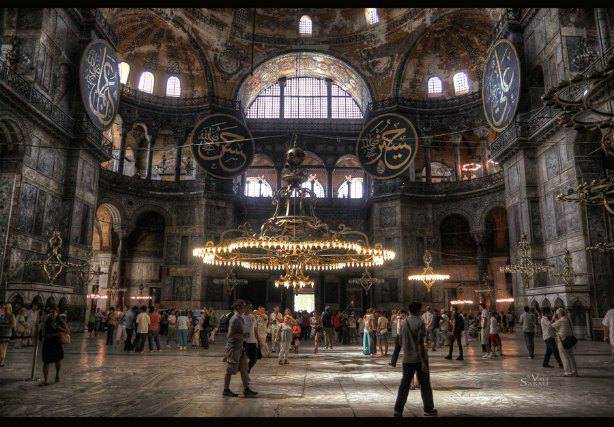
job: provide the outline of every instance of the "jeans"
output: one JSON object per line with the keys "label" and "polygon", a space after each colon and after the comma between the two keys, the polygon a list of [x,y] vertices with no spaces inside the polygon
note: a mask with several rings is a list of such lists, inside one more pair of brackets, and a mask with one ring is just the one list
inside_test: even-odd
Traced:
{"label": "jeans", "polygon": [[133,345],[132,341],[134,330],[135,329],[130,328],[126,328],[126,341],[124,345],[124,351],[132,351],[133,349]]}
{"label": "jeans", "polygon": [[525,341],[525,344],[529,353],[529,355],[532,359],[534,356],[534,337],[535,333],[533,332],[525,332],[523,333]]}
{"label": "jeans", "polygon": [[433,336],[432,349],[435,350],[436,350],[437,345],[441,342],[440,329],[438,328],[434,328],[432,332]]}
{"label": "jeans", "polygon": [[561,359],[558,349],[556,345],[556,341],[554,337],[551,337],[547,339],[546,338],[545,343],[547,348],[544,356],[543,365],[544,366],[548,365],[550,360],[551,355],[553,354],[559,365],[563,365]]}
{"label": "jeans", "polygon": [[323,327],[324,335],[325,348],[333,348],[333,339],[334,329],[331,327]]}
{"label": "jeans", "polygon": [[153,349],[153,342],[155,341],[157,351],[161,349],[159,335],[159,330],[149,330],[148,333],[148,346],[150,351],[154,350]]}
{"label": "jeans", "polygon": [[134,348],[135,352],[142,352],[144,349],[145,342],[147,338],[148,334],[146,333],[137,333],[136,340],[135,338]]}
{"label": "jeans", "polygon": [[432,391],[430,383],[430,378],[429,373],[422,370],[422,366],[420,362],[416,363],[403,363],[403,374],[401,382],[399,386],[398,393],[394,409],[396,414],[402,414],[407,399],[411,381],[414,376],[414,373],[417,373],[418,380],[420,384],[420,388],[424,411],[426,412],[431,411],[434,407]]}
{"label": "jeans", "polygon": [[188,339],[188,330],[186,329],[179,329],[178,328],[177,333],[180,348],[181,347],[187,347]]}
{"label": "jeans", "polygon": [[210,328],[208,327],[204,327],[200,332],[200,344],[202,348],[207,349],[209,348],[209,338]]}
{"label": "jeans", "polygon": [[106,345],[111,345],[113,344],[114,330],[114,325],[108,324],[107,327],[107,332]]}
{"label": "jeans", "polygon": [[450,339],[449,354],[448,356],[451,357],[453,353],[454,341],[455,343],[456,340],[459,351],[459,357],[463,357],[463,350],[461,340],[461,332],[458,332]]}
{"label": "jeans", "polygon": [[244,345],[245,353],[247,356],[249,360],[248,365],[248,373],[251,372],[252,367],[256,364],[257,360],[258,350],[257,344],[255,343],[250,343],[244,342],[243,345]]}

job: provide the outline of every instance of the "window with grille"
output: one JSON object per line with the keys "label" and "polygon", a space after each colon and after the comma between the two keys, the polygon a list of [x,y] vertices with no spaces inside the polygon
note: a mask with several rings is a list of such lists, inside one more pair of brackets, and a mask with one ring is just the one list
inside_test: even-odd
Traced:
{"label": "window with grille", "polygon": [[354,177],[349,180],[345,180],[340,186],[337,193],[338,198],[363,198],[363,177]]}
{"label": "window with grille", "polygon": [[270,184],[264,179],[255,177],[249,177],[246,179],[245,190],[245,195],[249,197],[272,197],[272,188]]}
{"label": "window with grille", "polygon": [[[287,79],[283,92],[284,107],[283,117],[293,119],[314,118],[359,119],[363,117],[362,112],[351,95],[332,82],[328,83],[322,79],[307,77]],[[260,93],[247,110],[247,118],[281,118],[281,86],[276,83]],[[330,83],[330,98],[327,90]],[[329,117],[329,101],[331,109]]]}
{"label": "window with grille", "polygon": [[153,93],[154,83],[154,77],[152,73],[150,72],[143,72],[140,77],[138,87],[139,90],[148,93]]}
{"label": "window with grille", "polygon": [[125,62],[121,62],[119,65],[120,78],[120,82],[123,84],[127,84],[130,68],[129,64]]}
{"label": "window with grille", "polygon": [[453,80],[455,92],[458,95],[468,93],[469,89],[468,84],[468,80],[467,75],[463,72],[458,72],[460,73],[456,73],[453,77]]}
{"label": "window with grille", "polygon": [[311,35],[312,33],[312,21],[310,17],[306,15],[305,15],[300,18],[299,25],[299,33],[302,35]]}
{"label": "window with grille", "polygon": [[321,183],[316,179],[312,180],[310,180],[306,181],[301,184],[301,187],[311,189],[315,194],[317,198],[324,198],[325,194],[324,189]]}
{"label": "window with grille", "polygon": [[368,25],[373,25],[379,22],[379,18],[377,10],[377,8],[366,8],[365,11],[366,18]]}
{"label": "window with grille", "polygon": [[442,82],[440,78],[436,77],[432,77],[428,79],[427,87],[428,85],[428,94],[431,95],[438,95],[442,93],[443,92],[442,87]]}
{"label": "window with grille", "polygon": [[179,97],[181,93],[181,84],[179,78],[175,76],[171,76],[167,81],[166,92],[166,96],[173,97]]}

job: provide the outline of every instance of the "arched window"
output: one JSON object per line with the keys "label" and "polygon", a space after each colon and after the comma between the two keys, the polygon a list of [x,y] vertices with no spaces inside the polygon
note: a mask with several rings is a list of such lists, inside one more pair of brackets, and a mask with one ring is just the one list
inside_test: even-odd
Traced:
{"label": "arched window", "polygon": [[377,8],[366,8],[365,11],[366,18],[368,25],[373,25],[379,22],[379,18],[377,10]]}
{"label": "arched window", "polygon": [[120,78],[120,82],[123,84],[127,84],[130,68],[129,64],[125,62],[121,62],[119,65]]}
{"label": "arched window", "polygon": [[348,180],[346,179],[340,186],[337,193],[338,198],[363,198],[363,177],[353,177]]}
{"label": "arched window", "polygon": [[[323,118],[346,119],[361,119],[363,115],[355,100],[350,94],[334,83],[328,83],[324,80],[310,77],[289,78],[283,91],[284,97],[284,118]],[[281,90],[279,82],[262,91],[247,109],[247,118],[280,118]],[[327,84],[331,84],[330,98],[328,97]],[[330,99],[331,109],[327,107]],[[330,110],[331,116],[327,117]]]}
{"label": "arched window", "polygon": [[179,97],[181,92],[181,84],[179,78],[175,76],[170,76],[167,81],[166,92],[166,96],[175,97]]}
{"label": "arched window", "polygon": [[303,188],[308,188],[312,190],[315,194],[317,198],[325,198],[324,189],[322,185],[317,179],[312,179],[314,180],[308,180],[302,183],[301,186]]}
{"label": "arched window", "polygon": [[152,73],[147,71],[142,73],[139,80],[138,89],[141,91],[148,93],[153,93],[154,83],[154,77]]}
{"label": "arched window", "polygon": [[312,21],[310,17],[306,15],[305,15],[300,18],[299,25],[299,33],[302,35],[311,35],[312,33]]}
{"label": "arched window", "polygon": [[432,77],[428,79],[427,88],[428,86],[428,94],[431,95],[438,95],[442,93],[443,92],[442,87],[442,82],[440,78],[438,77]]}
{"label": "arched window", "polygon": [[245,191],[245,195],[249,197],[272,197],[272,188],[270,184],[264,179],[259,177],[248,177],[246,180]]}
{"label": "arched window", "polygon": [[467,75],[463,72],[458,72],[453,76],[453,80],[455,93],[457,95],[468,93],[469,89],[468,84],[468,80]]}

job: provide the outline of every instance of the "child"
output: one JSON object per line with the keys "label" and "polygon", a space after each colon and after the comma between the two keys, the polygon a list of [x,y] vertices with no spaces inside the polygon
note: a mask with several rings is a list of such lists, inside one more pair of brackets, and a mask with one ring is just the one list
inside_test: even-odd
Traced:
{"label": "child", "polygon": [[294,352],[298,355],[300,342],[301,328],[297,321],[292,327],[292,332],[293,342]]}
{"label": "child", "polygon": [[292,328],[290,324],[291,320],[290,316],[285,316],[283,322],[277,330],[277,336],[280,348],[279,353],[278,360],[280,365],[288,364],[288,354],[290,346],[292,339]]}
{"label": "child", "polygon": [[499,334],[499,315],[494,311],[490,319],[490,339],[492,351],[490,358],[497,358],[497,348],[499,351],[499,355],[503,356],[502,355],[501,348],[501,340]]}

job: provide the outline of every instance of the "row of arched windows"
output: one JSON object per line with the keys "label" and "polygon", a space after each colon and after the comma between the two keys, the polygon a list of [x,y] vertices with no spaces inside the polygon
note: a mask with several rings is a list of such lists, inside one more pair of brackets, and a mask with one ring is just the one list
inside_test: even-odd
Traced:
{"label": "row of arched windows", "polygon": [[[454,90],[456,95],[460,95],[465,94],[469,92],[469,86],[467,74],[463,72],[457,72],[453,77],[453,82]],[[443,94],[443,85],[442,80],[438,77],[432,77],[428,79],[427,86],[428,94],[431,96],[437,96]]]}
{"label": "row of arched windows", "polygon": [[[273,193],[272,186],[267,180],[262,177],[247,177],[244,192],[247,197],[272,197]],[[349,180],[345,180],[339,187],[337,191],[337,198],[363,198],[363,177],[354,177]],[[301,187],[311,189],[317,198],[325,198],[324,186],[316,179],[304,181]]]}
{"label": "row of arched windows", "polygon": [[[311,18],[307,15],[303,15],[299,21],[299,34],[304,35],[312,35],[312,22]],[[368,25],[376,25],[379,21],[379,17],[378,13],[377,8],[365,8],[365,18]]]}
{"label": "row of arched windows", "polygon": [[[138,90],[151,94],[153,93],[155,79],[154,74],[148,71],[141,72],[138,82]],[[179,78],[175,76],[171,76],[167,79],[166,88],[166,96],[173,97],[179,97],[181,94],[181,83]],[[119,64],[120,78],[120,82],[123,84],[127,84],[130,71],[130,65],[124,61]]]}

